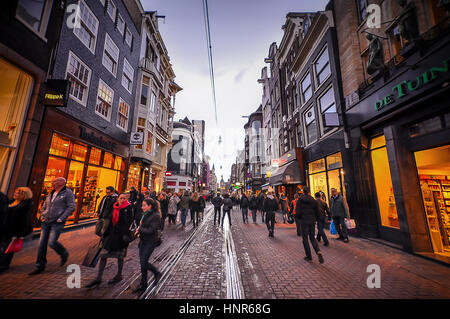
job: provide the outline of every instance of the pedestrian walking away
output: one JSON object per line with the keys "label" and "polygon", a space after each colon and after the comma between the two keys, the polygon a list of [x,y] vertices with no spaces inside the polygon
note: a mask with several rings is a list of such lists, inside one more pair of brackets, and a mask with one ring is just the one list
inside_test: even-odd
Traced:
{"label": "pedestrian walking away", "polygon": [[221,218],[221,208],[223,204],[223,200],[219,192],[218,192],[215,197],[211,201],[214,207],[214,225],[216,225],[216,217],[218,217],[217,221],[219,226],[220,226]]}
{"label": "pedestrian walking away", "polygon": [[113,206],[113,210],[109,211],[103,219],[108,220],[108,227],[102,235],[101,242],[102,249],[100,252],[100,256],[99,267],[97,277],[84,287],[88,288],[92,288],[101,284],[103,274],[108,258],[117,258],[117,273],[107,284],[114,284],[122,280],[122,272],[127,251],[128,245],[133,239],[132,234],[130,234],[130,227],[133,221],[134,214],[133,211],[133,207],[127,199],[128,198],[127,194],[123,193],[119,195],[117,202]]}
{"label": "pedestrian walking away", "polygon": [[23,238],[32,232],[32,227],[31,220],[33,208],[33,203],[32,199],[33,195],[31,190],[26,187],[20,187],[15,190],[13,197],[13,201],[6,207],[5,212],[6,215],[4,232],[0,241],[0,272],[7,270],[9,268],[14,255],[14,252],[5,253],[8,247],[18,240],[22,245],[23,241]]}
{"label": "pedestrian walking away", "polygon": [[180,200],[178,197],[179,196],[175,193],[171,196],[170,197],[168,211],[169,225],[173,224],[174,225],[176,224],[176,220],[178,209],[178,204]]}
{"label": "pedestrian walking away", "polygon": [[330,210],[335,227],[338,234],[339,235],[338,240],[342,240],[346,243],[350,242],[349,241],[347,228],[345,223],[346,219],[349,219],[350,217],[348,206],[346,200],[339,194],[335,188],[331,188],[332,195],[330,201]]}
{"label": "pedestrian walking away", "polygon": [[206,203],[205,198],[204,196],[200,196],[199,199],[200,205],[198,215],[198,219],[201,221],[203,221],[203,217],[204,211],[206,207]]}
{"label": "pedestrian walking away", "polygon": [[229,224],[230,226],[232,225],[230,213],[233,207],[233,203],[228,193],[224,195],[223,206],[223,210],[222,225],[222,229],[223,227],[226,214],[227,215],[228,215]]}
{"label": "pedestrian walking away", "polygon": [[331,220],[331,215],[328,206],[325,201],[323,201],[322,197],[319,191],[315,195],[316,201],[318,202],[319,208],[320,213],[317,222],[317,230],[318,228],[317,241],[320,242],[322,238],[324,241],[324,245],[326,246],[330,245],[327,237],[324,231],[324,226],[327,220]]}
{"label": "pedestrian walking away", "polygon": [[278,210],[279,204],[273,192],[270,192],[267,197],[264,201],[263,209],[265,212],[266,217],[265,220],[266,224],[269,234],[268,236],[273,238],[274,236],[275,215],[277,210]]}
{"label": "pedestrian walking away", "polygon": [[317,255],[320,263],[324,263],[324,259],[317,242],[315,236],[315,224],[318,219],[320,214],[318,202],[311,196],[309,188],[305,186],[303,189],[304,193],[305,194],[301,195],[296,205],[296,213],[295,215],[301,225],[302,235],[303,244],[306,256],[304,260],[312,261],[311,251],[308,239],[311,241],[311,244]]}
{"label": "pedestrian walking away", "polygon": [[252,194],[250,198],[249,204],[249,208],[254,225],[255,224],[257,223],[257,218],[258,204],[258,200],[255,194]]}
{"label": "pedestrian walking away", "polygon": [[201,209],[201,198],[198,193],[199,192],[194,192],[189,203],[189,205],[191,216],[191,220],[193,224],[194,229],[195,228],[198,226],[199,218],[199,213]]}
{"label": "pedestrian walking away", "polygon": [[157,210],[155,201],[151,199],[145,199],[142,205],[143,215],[135,234],[140,238],[138,246],[139,250],[139,254],[141,271],[141,281],[138,287],[133,290],[134,293],[142,293],[148,288],[148,279],[147,275],[149,270],[153,273],[155,279],[153,285],[156,286],[159,281],[161,274],[155,266],[149,262],[149,259],[154,250],[158,245],[159,237],[158,232],[160,232],[162,223],[159,214]]}
{"label": "pedestrian walking away", "polygon": [[289,201],[285,194],[283,192],[280,196],[280,203],[283,219],[283,223],[285,224],[287,220],[288,216],[287,217],[289,210]]}
{"label": "pedestrian walking away", "polygon": [[165,221],[168,215],[169,205],[169,199],[166,194],[165,192],[161,192],[160,196],[158,198],[160,206],[161,212],[161,230],[164,230]]}
{"label": "pedestrian walking away", "polygon": [[183,228],[183,230],[186,226],[186,222],[187,214],[189,209],[190,201],[191,200],[189,195],[188,191],[185,191],[179,202],[181,214],[181,221]]}
{"label": "pedestrian walking away", "polygon": [[243,223],[247,223],[248,225],[248,215],[249,201],[246,195],[244,194],[243,194],[240,200],[240,207],[242,214],[243,219]]}
{"label": "pedestrian walking away", "polygon": [[265,221],[265,215],[264,206],[265,196],[263,192],[261,192],[258,196],[257,200],[258,204],[258,211],[259,211],[261,215],[261,220],[263,224]]}
{"label": "pedestrian walking away", "polygon": [[47,261],[46,257],[47,253],[47,245],[49,246],[60,256],[61,260],[60,266],[63,266],[67,262],[69,255],[68,251],[62,244],[57,241],[65,225],[67,219],[74,213],[76,206],[73,192],[66,187],[66,178],[59,177],[52,180],[52,192],[47,195],[45,202],[43,206],[40,218],[42,223],[37,259],[35,269],[28,275],[35,275],[44,271],[46,266]]}
{"label": "pedestrian walking away", "polygon": [[299,194],[295,194],[294,196],[294,200],[291,202],[290,207],[292,214],[293,215],[296,226],[296,228],[297,236],[301,237],[301,227],[300,223],[296,217],[295,219],[296,209],[296,205],[300,196]]}

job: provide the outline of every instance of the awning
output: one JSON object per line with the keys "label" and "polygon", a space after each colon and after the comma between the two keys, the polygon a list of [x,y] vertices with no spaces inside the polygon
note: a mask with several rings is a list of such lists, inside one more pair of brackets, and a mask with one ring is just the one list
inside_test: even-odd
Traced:
{"label": "awning", "polygon": [[289,163],[284,165],[280,167],[275,171],[274,171],[269,179],[269,184],[273,186],[283,185],[290,184],[302,184],[303,182],[302,180],[298,161],[294,160]]}

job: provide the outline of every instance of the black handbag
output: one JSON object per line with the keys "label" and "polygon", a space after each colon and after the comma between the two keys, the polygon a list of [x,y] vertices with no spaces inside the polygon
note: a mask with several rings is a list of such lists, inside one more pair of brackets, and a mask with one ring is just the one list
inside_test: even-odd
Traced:
{"label": "black handbag", "polygon": [[128,235],[129,236],[124,236],[127,238],[123,238],[129,243],[130,243],[136,239],[138,237],[135,235],[137,228],[137,226],[135,221],[133,221],[129,228]]}
{"label": "black handbag", "polygon": [[82,263],[83,266],[92,267],[90,268],[95,268],[98,262],[100,254],[101,248],[100,242],[99,242],[89,247],[89,248],[86,254]]}

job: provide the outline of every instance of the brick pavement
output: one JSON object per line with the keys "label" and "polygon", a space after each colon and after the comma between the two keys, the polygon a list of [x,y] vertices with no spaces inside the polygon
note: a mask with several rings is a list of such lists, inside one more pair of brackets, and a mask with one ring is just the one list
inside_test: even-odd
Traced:
{"label": "brick pavement", "polygon": [[[99,239],[94,233],[94,227],[92,226],[61,234],[60,241],[68,250],[70,254],[69,259],[65,267],[59,267],[60,258],[52,249],[48,247],[47,259],[48,263],[45,272],[36,276],[27,276],[29,272],[33,270],[39,241],[35,240],[24,243],[23,250],[14,256],[10,269],[0,274],[0,298],[40,298],[44,299],[63,298],[123,298],[137,298],[128,290],[118,296],[130,283],[132,279],[136,279],[133,287],[138,284],[140,277],[136,277],[140,272],[137,244],[138,240],[130,244],[125,261],[123,272],[123,281],[113,286],[108,286],[107,281],[115,275],[117,268],[117,263],[115,259],[109,259],[103,276],[103,283],[96,289],[74,288],[67,288],[66,280],[70,274],[66,272],[66,267],[71,264],[81,264],[88,248]],[[166,226],[163,235],[163,244],[155,250],[151,258],[158,268],[165,258],[173,253],[191,233],[191,229],[182,230],[179,224],[175,226]],[[92,268],[81,266],[81,287],[94,279],[97,273],[97,268]]]}
{"label": "brick pavement", "polygon": [[[232,229],[246,298],[436,298],[450,298],[450,268],[405,252],[360,238],[351,238],[348,244],[332,239],[328,247],[320,246],[325,259],[325,264],[319,264],[314,252],[312,263],[304,261],[304,252],[301,240],[296,234],[295,225],[277,223],[275,227],[275,238],[269,238],[266,226],[258,219],[258,224],[242,224],[240,211],[234,211],[232,215],[233,225]],[[365,283],[369,274],[366,270],[369,264],[378,264],[381,268],[381,288],[369,289]],[[328,234],[329,239],[336,237]],[[282,220],[279,215],[278,220]]]}

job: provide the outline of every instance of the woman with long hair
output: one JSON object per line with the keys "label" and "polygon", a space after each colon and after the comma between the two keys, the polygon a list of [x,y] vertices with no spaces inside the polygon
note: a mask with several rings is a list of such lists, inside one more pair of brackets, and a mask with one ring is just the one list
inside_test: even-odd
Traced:
{"label": "woman with long hair", "polygon": [[200,197],[198,193],[199,192],[194,192],[194,193],[191,198],[190,203],[191,221],[193,222],[193,226],[195,229],[198,225],[199,213],[201,210],[201,204]]}
{"label": "woman with long hair", "polygon": [[158,246],[158,232],[161,228],[161,219],[159,214],[157,201],[150,199],[145,199],[142,204],[143,215],[135,234],[140,238],[139,246],[139,251],[141,271],[141,284],[132,291],[135,293],[143,293],[147,288],[148,284],[147,275],[149,269],[154,275],[155,279],[153,285],[156,286],[161,276],[161,274],[157,268],[148,261],[155,248]]}
{"label": "woman with long hair", "polygon": [[19,187],[14,191],[13,200],[6,208],[6,219],[3,237],[0,242],[0,271],[3,271],[9,268],[14,255],[14,253],[4,253],[7,249],[12,240],[21,239],[32,232],[32,228],[33,194],[30,188],[26,187]]}

